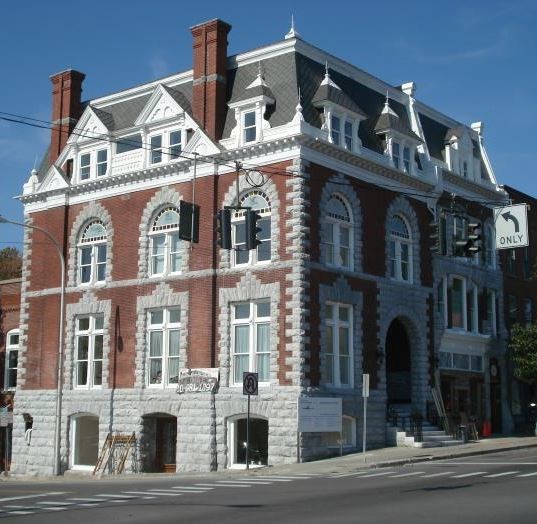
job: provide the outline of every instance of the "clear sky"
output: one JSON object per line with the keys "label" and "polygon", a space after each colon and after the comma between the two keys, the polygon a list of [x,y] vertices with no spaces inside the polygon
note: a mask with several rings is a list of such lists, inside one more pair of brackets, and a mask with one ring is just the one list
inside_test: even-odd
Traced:
{"label": "clear sky", "polygon": [[[229,54],[235,54],[281,40],[289,29],[292,13],[298,31],[303,39],[359,67],[393,85],[414,80],[417,86],[416,98],[467,125],[478,120],[485,123],[485,143],[499,182],[537,196],[537,169],[531,162],[536,151],[535,128],[537,120],[537,3],[533,0],[370,1],[360,0],[272,0],[267,2],[219,0],[188,1],[94,0],[87,2],[72,0],[28,0],[2,3],[0,31],[0,111],[50,121],[51,103],[50,75],[71,67],[87,74],[82,98],[91,99],[190,68],[192,63],[190,26],[214,18],[221,18],[233,26],[229,36]],[[22,220],[22,205],[12,197],[22,193],[22,186],[46,149],[50,132],[0,120],[0,173],[1,185],[0,214],[12,220]],[[0,228],[0,249],[7,246],[22,247],[22,229],[4,224]]]}

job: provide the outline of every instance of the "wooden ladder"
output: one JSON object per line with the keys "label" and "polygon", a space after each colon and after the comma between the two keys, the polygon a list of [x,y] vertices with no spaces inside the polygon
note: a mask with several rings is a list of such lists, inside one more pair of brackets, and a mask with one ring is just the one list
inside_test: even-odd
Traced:
{"label": "wooden ladder", "polygon": [[120,451],[118,459],[116,461],[112,461],[112,474],[118,474],[122,473],[130,450],[135,445],[136,441],[135,433],[134,432],[130,435],[109,433],[106,438],[94,469],[93,476],[101,470],[104,472],[105,467],[113,457],[116,450]]}

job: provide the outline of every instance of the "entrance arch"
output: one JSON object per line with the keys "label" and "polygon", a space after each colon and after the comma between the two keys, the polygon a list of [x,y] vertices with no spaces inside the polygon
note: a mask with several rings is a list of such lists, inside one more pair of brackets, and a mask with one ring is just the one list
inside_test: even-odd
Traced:
{"label": "entrance arch", "polygon": [[386,337],[385,353],[386,357],[386,387],[388,404],[410,404],[412,400],[412,376],[411,349],[408,331],[403,322],[400,318],[396,318],[391,323],[388,329]]}
{"label": "entrance arch", "polygon": [[142,458],[142,467],[144,472],[155,472],[176,473],[177,426],[177,417],[164,413],[152,413],[142,416],[142,434],[141,438]]}
{"label": "entrance arch", "polygon": [[72,417],[71,436],[71,447],[72,451],[71,458],[71,464],[73,469],[93,469],[98,459],[99,447],[99,417],[91,414],[80,414]]}

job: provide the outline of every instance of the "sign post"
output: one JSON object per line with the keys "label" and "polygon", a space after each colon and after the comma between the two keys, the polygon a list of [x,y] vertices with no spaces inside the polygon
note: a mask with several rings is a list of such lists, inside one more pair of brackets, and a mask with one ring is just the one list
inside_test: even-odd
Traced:
{"label": "sign post", "polygon": [[494,208],[494,217],[496,236],[496,249],[510,249],[529,245],[527,222],[527,208],[526,204],[517,204],[512,206],[498,207]]}
{"label": "sign post", "polygon": [[258,395],[258,374],[250,372],[243,372],[243,395],[247,395],[248,399],[247,410],[246,442],[246,450],[245,454],[246,462],[246,468],[248,471],[249,467],[250,427],[250,395]]}
{"label": "sign post", "polygon": [[366,436],[367,414],[367,400],[369,396],[369,374],[363,374],[363,389],[362,393],[363,399],[363,440],[363,461],[366,462]]}

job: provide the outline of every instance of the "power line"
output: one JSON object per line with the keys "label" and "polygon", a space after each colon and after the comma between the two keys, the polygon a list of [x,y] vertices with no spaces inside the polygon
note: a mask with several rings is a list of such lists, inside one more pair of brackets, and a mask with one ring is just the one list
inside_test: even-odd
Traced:
{"label": "power line", "polygon": [[[195,153],[174,153],[174,156],[193,161],[197,160],[207,163],[215,163],[235,170],[238,163],[240,171],[244,172],[251,187],[260,189],[265,183],[264,179],[261,184],[254,183],[250,175],[253,172],[258,172],[270,179],[274,176],[282,176],[300,178],[308,181],[310,177],[301,175],[297,172],[292,170],[283,170],[279,168],[257,164],[250,164],[241,162],[232,164],[212,156],[202,155]],[[137,148],[149,151],[155,151],[150,143],[129,139],[128,137],[116,138],[106,135],[87,134],[73,130],[70,134],[68,129],[59,129],[60,132],[67,134],[109,143],[114,143],[123,145],[138,146]],[[392,191],[405,196],[427,198],[434,196],[434,192],[402,190],[400,186],[377,182],[376,184],[368,183],[357,178],[350,178],[357,184],[368,190],[385,190]],[[53,122],[7,112],[0,111],[0,120],[42,129],[53,130],[54,126]],[[478,197],[470,199],[473,202],[484,205],[505,204],[505,201],[482,199]],[[348,187],[350,183],[327,179],[330,183]],[[159,151],[167,151],[169,155],[172,151],[172,147],[159,147]],[[458,197],[464,200],[469,200],[464,197]]]}

